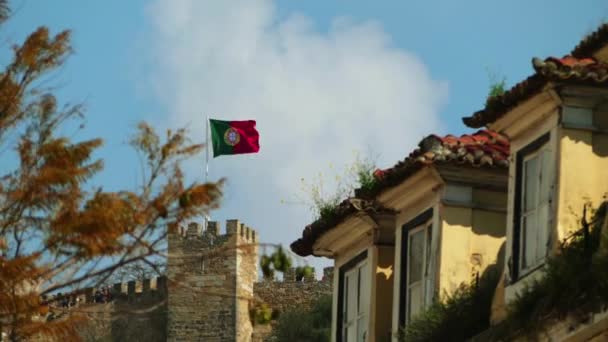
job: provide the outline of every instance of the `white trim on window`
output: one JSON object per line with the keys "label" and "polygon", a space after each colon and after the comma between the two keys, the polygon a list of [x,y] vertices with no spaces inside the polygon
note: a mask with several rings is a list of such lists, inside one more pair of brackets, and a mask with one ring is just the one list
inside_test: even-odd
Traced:
{"label": "white trim on window", "polygon": [[549,144],[545,143],[541,148],[523,157],[522,178],[520,227],[520,257],[519,255],[521,273],[524,274],[538,267],[544,263],[548,250],[549,239],[551,191],[552,183],[552,158]]}
{"label": "white trim on window", "polygon": [[408,322],[430,304],[432,296],[431,255],[432,229],[432,221],[429,221],[411,230],[408,232],[407,247],[407,269],[406,284],[401,286],[406,286],[406,323]]}
{"label": "white trim on window", "polygon": [[342,342],[363,342],[367,341],[368,332],[370,289],[370,276],[368,260],[366,258],[351,269],[344,273],[343,303],[342,314],[343,319],[342,330]]}

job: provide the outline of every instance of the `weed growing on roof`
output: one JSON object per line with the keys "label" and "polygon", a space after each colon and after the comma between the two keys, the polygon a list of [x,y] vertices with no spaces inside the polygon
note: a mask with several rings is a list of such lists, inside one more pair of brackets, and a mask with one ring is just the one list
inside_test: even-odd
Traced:
{"label": "weed growing on roof", "polygon": [[297,201],[280,201],[283,203],[288,203],[305,204],[309,206],[315,220],[327,220],[335,215],[338,207],[342,201],[354,195],[354,189],[359,188],[366,190],[372,189],[376,182],[373,172],[376,168],[375,163],[375,158],[369,157],[361,157],[360,153],[355,153],[355,158],[353,163],[341,168],[335,168],[331,163],[329,166],[329,171],[325,173],[319,172],[311,181],[301,178],[301,183],[300,188],[304,198]]}
{"label": "weed growing on roof", "polygon": [[506,91],[506,76],[500,76],[496,73],[489,70],[487,70],[490,85],[489,87],[487,99],[486,104],[492,99],[503,95]]}

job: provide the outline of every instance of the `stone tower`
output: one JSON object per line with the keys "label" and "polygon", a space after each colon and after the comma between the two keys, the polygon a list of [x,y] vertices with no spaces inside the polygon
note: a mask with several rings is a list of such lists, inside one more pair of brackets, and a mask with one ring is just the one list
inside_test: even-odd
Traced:
{"label": "stone tower", "polygon": [[257,278],[258,244],[255,231],[236,220],[227,220],[225,235],[220,233],[220,225],[216,222],[209,222],[206,230],[202,232],[202,225],[192,222],[183,233],[171,234],[168,239],[169,254],[167,271],[168,281],[168,318],[167,341],[251,341],[252,327],[249,317],[249,305],[253,298],[253,285]]}

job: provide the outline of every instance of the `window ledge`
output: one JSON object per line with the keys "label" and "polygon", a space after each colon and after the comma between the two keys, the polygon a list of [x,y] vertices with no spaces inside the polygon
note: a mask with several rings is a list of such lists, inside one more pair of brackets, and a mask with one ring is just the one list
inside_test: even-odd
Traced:
{"label": "window ledge", "polygon": [[546,265],[545,261],[542,261],[541,263],[537,265],[526,270],[520,270],[521,273],[518,278],[513,282],[509,285],[513,285],[516,284],[521,281],[524,280],[537,271],[541,269]]}

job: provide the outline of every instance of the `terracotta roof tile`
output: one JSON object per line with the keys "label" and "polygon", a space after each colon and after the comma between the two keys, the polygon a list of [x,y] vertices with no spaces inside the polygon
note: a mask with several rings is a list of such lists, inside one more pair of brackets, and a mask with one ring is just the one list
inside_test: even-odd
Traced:
{"label": "terracotta roof tile", "polygon": [[[381,207],[376,201],[376,196],[385,190],[401,183],[422,168],[434,164],[452,164],[477,167],[502,168],[508,168],[509,142],[506,137],[495,132],[487,130],[481,130],[473,134],[466,134],[459,137],[451,135],[442,136],[430,135],[420,141],[418,148],[409,154],[409,156],[392,167],[384,170],[377,169],[374,173],[376,180],[375,186],[368,190],[359,189],[355,190],[356,199],[348,199],[341,203],[333,217],[322,220],[318,220],[307,226],[304,230],[301,238],[291,244],[291,248],[297,255],[306,256],[312,254],[312,247],[318,238],[353,214],[362,211],[387,212],[391,210]],[[357,200],[358,206],[353,205]]]}
{"label": "terracotta roof tile", "polygon": [[356,195],[367,198],[374,197],[384,190],[403,181],[423,166],[432,164],[445,163],[463,164],[468,166],[481,167],[508,167],[509,147],[509,142],[506,137],[490,130],[481,130],[473,134],[467,134],[457,137],[450,135],[442,137],[435,135],[428,136],[419,143],[419,147],[415,150],[404,160],[389,169],[379,171],[375,173],[378,181],[376,185],[368,191],[358,190]]}
{"label": "terracotta roof tile", "polygon": [[468,126],[474,128],[480,128],[499,119],[511,109],[540,92],[548,82],[565,83],[585,84],[608,86],[608,63],[601,62],[591,58],[578,58],[571,56],[566,56],[562,58],[549,57],[544,60],[535,58],[531,62],[536,73],[525,80],[517,84],[500,96],[489,98],[485,108],[473,114],[472,116],[463,118],[463,122]]}

